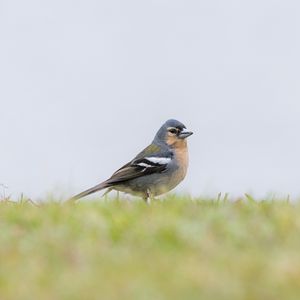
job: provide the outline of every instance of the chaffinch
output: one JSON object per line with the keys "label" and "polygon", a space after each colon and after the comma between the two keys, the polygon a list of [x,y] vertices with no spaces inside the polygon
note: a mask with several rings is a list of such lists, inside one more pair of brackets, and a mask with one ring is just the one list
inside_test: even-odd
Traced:
{"label": "chaffinch", "polygon": [[148,203],[153,197],[168,192],[174,188],[185,178],[188,166],[188,151],[186,138],[194,133],[185,129],[187,128],[179,121],[172,119],[165,122],[158,131],[154,138],[153,142],[132,160],[119,169],[107,180],[69,199],[69,201],[75,201],[83,197],[106,188],[108,188],[107,193],[114,190],[140,196]]}

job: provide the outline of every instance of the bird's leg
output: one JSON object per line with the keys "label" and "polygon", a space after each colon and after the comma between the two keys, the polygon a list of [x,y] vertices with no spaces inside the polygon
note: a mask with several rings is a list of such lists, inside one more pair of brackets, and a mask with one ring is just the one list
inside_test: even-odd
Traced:
{"label": "bird's leg", "polygon": [[152,200],[154,199],[152,194],[150,190],[148,189],[147,188],[146,193],[144,197],[144,199],[147,205],[150,205],[151,204],[151,200]]}
{"label": "bird's leg", "polygon": [[117,195],[116,198],[119,203],[120,200],[120,193],[121,192],[117,191]]}

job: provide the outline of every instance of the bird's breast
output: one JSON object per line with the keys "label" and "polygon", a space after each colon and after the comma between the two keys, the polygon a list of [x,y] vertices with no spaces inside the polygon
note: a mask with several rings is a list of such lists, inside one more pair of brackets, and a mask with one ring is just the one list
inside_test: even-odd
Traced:
{"label": "bird's breast", "polygon": [[179,182],[183,180],[185,178],[187,171],[189,162],[189,158],[188,151],[187,147],[180,147],[176,149],[175,150],[175,155],[177,163],[177,169],[174,175],[177,178],[174,178],[175,180]]}

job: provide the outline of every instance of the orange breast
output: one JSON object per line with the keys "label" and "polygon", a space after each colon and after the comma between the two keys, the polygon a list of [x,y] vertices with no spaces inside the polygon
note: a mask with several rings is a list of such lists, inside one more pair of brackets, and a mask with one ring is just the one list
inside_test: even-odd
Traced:
{"label": "orange breast", "polygon": [[174,176],[173,181],[174,179],[174,185],[175,183],[177,184],[182,181],[185,177],[186,175],[189,162],[189,158],[187,144],[186,140],[185,140],[176,141],[178,142],[173,145],[176,157],[179,167]]}

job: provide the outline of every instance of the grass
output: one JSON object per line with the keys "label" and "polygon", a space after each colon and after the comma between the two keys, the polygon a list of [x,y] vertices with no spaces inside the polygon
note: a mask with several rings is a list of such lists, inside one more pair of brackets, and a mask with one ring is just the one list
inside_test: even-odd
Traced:
{"label": "grass", "polygon": [[142,202],[112,201],[82,202],[77,205],[65,205],[50,203],[37,207],[25,201],[19,204],[14,204],[7,201],[0,202],[0,300],[21,299],[117,299],[175,299],[299,299],[300,287],[300,204],[291,204],[286,201],[267,201],[258,203],[248,198],[235,202],[225,201],[219,197],[214,201],[208,200],[181,198],[171,196],[148,207]]}

